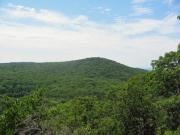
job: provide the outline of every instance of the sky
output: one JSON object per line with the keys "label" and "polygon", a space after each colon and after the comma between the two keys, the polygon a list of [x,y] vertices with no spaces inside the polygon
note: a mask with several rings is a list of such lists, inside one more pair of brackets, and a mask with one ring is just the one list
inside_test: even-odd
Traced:
{"label": "sky", "polygon": [[177,20],[177,15],[180,14],[180,0],[0,0],[0,63],[15,62],[55,62],[73,60],[91,57],[104,57],[124,64],[129,66],[149,69],[151,61],[155,59],[167,52],[175,50],[180,42],[180,21]]}

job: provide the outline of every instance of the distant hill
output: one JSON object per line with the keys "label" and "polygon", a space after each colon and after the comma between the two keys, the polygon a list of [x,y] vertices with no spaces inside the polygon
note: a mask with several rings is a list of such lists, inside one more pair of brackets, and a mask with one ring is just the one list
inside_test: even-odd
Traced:
{"label": "distant hill", "polygon": [[146,72],[145,70],[136,68],[132,68],[116,62],[108,59],[103,58],[93,57],[94,58],[89,58],[78,60],[63,62],[34,63],[8,63],[0,64],[0,94],[12,96],[17,97],[22,96],[26,94],[33,89],[38,88],[43,88],[47,89],[47,96],[49,97],[58,98],[62,100],[76,96],[81,96],[92,95],[103,96],[104,91],[108,90],[126,80],[132,76],[142,73]]}

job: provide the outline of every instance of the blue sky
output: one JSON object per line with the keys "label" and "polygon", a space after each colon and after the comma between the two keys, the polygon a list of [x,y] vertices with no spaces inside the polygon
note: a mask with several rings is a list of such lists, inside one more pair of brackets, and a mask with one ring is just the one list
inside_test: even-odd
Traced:
{"label": "blue sky", "polygon": [[[67,15],[70,16],[75,16],[81,14],[83,14],[87,16],[91,19],[96,21],[105,22],[113,21],[114,18],[118,17],[122,17],[129,18],[129,15],[131,18],[135,16],[132,16],[135,7],[141,9],[139,8],[144,8],[144,12],[147,12],[147,13],[142,14],[141,18],[142,17],[147,17],[147,15],[151,18],[161,18],[168,14],[170,12],[175,12],[179,10],[179,8],[175,8],[175,6],[178,2],[178,0],[126,0],[52,0],[21,0],[1,0],[0,3],[1,7],[4,7],[8,5],[8,4],[21,5],[28,7],[32,7],[38,9],[45,9],[57,11],[62,12]],[[148,13],[149,9],[149,12],[154,12],[152,13]]]}
{"label": "blue sky", "polygon": [[124,64],[135,67],[150,68],[150,64],[151,60],[156,59],[161,55],[170,50],[175,50],[180,38],[180,24],[175,17],[180,13],[180,4],[179,0],[52,0],[0,0],[0,62],[27,61],[43,62],[46,61],[62,61],[90,57],[104,57],[115,60]]}

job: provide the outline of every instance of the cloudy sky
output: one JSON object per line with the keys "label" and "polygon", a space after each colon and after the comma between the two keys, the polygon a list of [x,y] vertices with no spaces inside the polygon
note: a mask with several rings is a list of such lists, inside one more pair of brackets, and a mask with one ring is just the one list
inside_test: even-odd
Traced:
{"label": "cloudy sky", "polygon": [[31,61],[35,62],[56,61],[62,61],[71,60],[89,57],[103,57],[114,60],[132,67],[150,68],[151,60],[156,59],[161,55],[172,50],[176,50],[177,45],[180,41],[180,21],[178,21],[176,16],[180,13],[180,0],[0,0],[0,63],[13,62],[27,62]]}

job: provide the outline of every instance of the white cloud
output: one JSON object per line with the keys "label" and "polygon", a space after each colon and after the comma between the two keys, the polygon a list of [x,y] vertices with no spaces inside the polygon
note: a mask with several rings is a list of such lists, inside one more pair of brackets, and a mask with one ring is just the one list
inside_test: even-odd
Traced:
{"label": "white cloud", "polygon": [[110,8],[106,8],[106,7],[99,6],[98,8],[97,6],[97,9],[100,13],[105,14],[109,13],[111,10]]}
{"label": "white cloud", "polygon": [[138,6],[134,6],[133,8],[134,12],[133,15],[151,15],[153,13],[153,9],[145,7]]}
{"label": "white cloud", "polygon": [[164,18],[161,23],[159,27],[159,32],[160,30],[161,34],[175,33],[179,33],[180,31],[179,26],[180,28],[179,20],[177,20],[177,14],[170,14]]}
{"label": "white cloud", "polygon": [[160,35],[166,35],[176,33],[180,33],[180,29],[178,29],[179,25],[179,23],[177,19],[176,14],[171,14],[162,19],[137,19],[133,21],[121,21],[123,20],[118,21],[114,24],[112,25],[113,29],[119,32],[122,32],[124,35],[129,36],[134,35],[143,34],[147,33],[152,32],[155,34]]}
{"label": "white cloud", "polygon": [[160,20],[148,19],[138,19],[140,20],[136,20],[132,22],[122,22],[118,23],[118,22],[112,26],[114,27],[112,28],[117,29],[115,30],[121,32],[125,35],[128,36],[142,34],[150,32],[157,31],[159,29],[160,25],[162,22]]}
{"label": "white cloud", "polygon": [[164,0],[164,2],[170,5],[172,4],[173,0]]}
{"label": "white cloud", "polygon": [[[37,61],[41,62],[46,61],[60,61],[76,59],[97,56],[109,58],[130,66],[139,67],[149,67],[151,60],[157,58],[165,52],[176,49],[179,39],[168,35],[171,34],[180,33],[180,30],[177,29],[178,22],[174,19],[176,19],[175,15],[171,14],[163,19],[137,19],[133,21],[121,20],[114,23],[108,24],[102,24],[96,23],[90,20],[85,16],[81,15],[75,18],[69,17],[61,13],[56,13],[57,19],[52,17],[51,21],[45,19],[38,16],[38,20],[51,24],[53,25],[40,25],[42,26],[19,24],[15,24],[12,22],[4,23],[0,23],[0,62],[21,61]],[[30,14],[36,15],[40,15],[45,16],[40,12],[43,10],[38,10],[22,6],[15,10],[26,11],[22,16],[26,16],[27,19],[34,19]],[[53,24],[61,24],[69,26],[73,24],[72,29],[59,27]],[[55,21],[60,19],[62,17],[63,18],[67,18],[67,21]],[[9,13],[9,8],[3,13]],[[47,13],[51,13],[53,11],[46,10]],[[21,18],[18,12],[17,18]],[[153,34],[145,34],[149,32],[153,32]]]}
{"label": "white cloud", "polygon": [[80,23],[88,20],[88,17],[81,15],[80,15],[75,18],[70,18],[58,12],[58,13],[54,11],[51,11],[44,9],[37,10],[33,8],[26,7],[19,5],[13,5],[11,4],[7,7],[9,8],[4,9],[6,13],[6,16],[16,18],[29,18],[43,22],[51,24],[65,25],[68,24],[80,24]]}
{"label": "white cloud", "polygon": [[148,0],[133,0],[132,3],[133,4],[138,4],[146,2]]}

